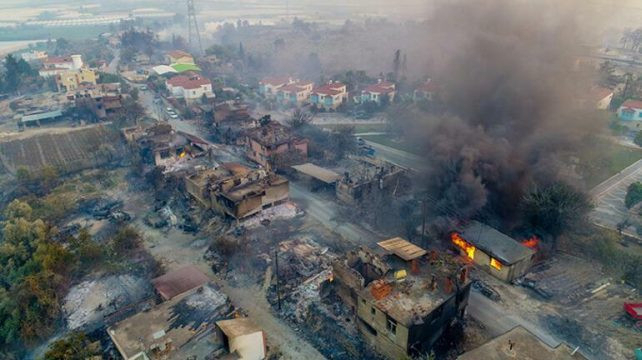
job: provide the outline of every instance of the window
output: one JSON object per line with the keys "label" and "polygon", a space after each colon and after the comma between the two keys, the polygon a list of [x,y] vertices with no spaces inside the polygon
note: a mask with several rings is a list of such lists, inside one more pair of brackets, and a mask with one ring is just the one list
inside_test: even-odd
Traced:
{"label": "window", "polygon": [[362,304],[366,304],[366,300],[365,299],[361,299]]}
{"label": "window", "polygon": [[376,314],[376,310],[375,307],[371,307],[371,314],[374,315]]}
{"label": "window", "polygon": [[397,323],[394,319],[388,318],[387,321],[386,327],[388,331],[392,334],[396,334],[397,324]]}
{"label": "window", "polygon": [[491,257],[490,260],[490,266],[495,269],[497,270],[501,270],[502,268],[502,263],[497,260]]}

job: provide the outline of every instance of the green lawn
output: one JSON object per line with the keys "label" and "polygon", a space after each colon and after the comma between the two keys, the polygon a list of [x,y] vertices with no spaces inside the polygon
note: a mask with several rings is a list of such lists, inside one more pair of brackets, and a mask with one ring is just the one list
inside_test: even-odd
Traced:
{"label": "green lawn", "polygon": [[590,150],[581,152],[578,156],[580,159],[580,165],[578,169],[580,173],[586,180],[588,188],[592,188],[602,182],[621,171],[625,168],[639,160],[642,159],[642,149],[635,149],[611,143],[599,142]]}
{"label": "green lawn", "polygon": [[360,137],[366,140],[373,142],[396,149],[415,154],[420,155],[417,150],[417,148],[406,142],[394,139],[389,135],[369,135]]}

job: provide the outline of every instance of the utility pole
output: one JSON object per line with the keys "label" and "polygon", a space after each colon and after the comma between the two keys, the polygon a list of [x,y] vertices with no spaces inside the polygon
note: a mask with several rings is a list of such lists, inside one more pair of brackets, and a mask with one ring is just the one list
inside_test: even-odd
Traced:
{"label": "utility pole", "polygon": [[423,199],[422,202],[422,231],[421,235],[422,245],[425,246],[425,234],[426,214],[426,199]]}
{"label": "utility pole", "polygon": [[201,39],[196,17],[196,13],[194,5],[194,0],[187,0],[188,20],[188,39],[190,48],[194,48],[195,45],[193,37],[196,36],[198,43],[198,48],[199,54],[202,54],[203,52]]}
{"label": "utility pole", "polygon": [[281,310],[281,306],[280,285],[279,273],[278,260],[278,248],[279,247],[275,248],[275,268],[276,284],[276,288],[278,307],[279,311]]}

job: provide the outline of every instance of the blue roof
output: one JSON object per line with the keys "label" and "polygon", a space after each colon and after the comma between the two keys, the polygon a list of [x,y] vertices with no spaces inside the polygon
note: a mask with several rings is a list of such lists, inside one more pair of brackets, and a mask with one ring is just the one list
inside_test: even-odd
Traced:
{"label": "blue roof", "polygon": [[60,117],[62,116],[62,111],[60,110],[54,110],[56,111],[52,111],[34,114],[28,115],[26,115],[22,117],[21,122],[30,122]]}

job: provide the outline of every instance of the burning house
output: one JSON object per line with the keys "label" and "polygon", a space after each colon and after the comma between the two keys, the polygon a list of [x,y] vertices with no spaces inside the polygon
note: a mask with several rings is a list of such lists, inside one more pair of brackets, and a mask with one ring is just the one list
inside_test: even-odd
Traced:
{"label": "burning house", "polygon": [[83,84],[73,91],[67,92],[67,99],[73,101],[76,107],[85,107],[95,114],[96,118],[103,119],[113,113],[122,107],[123,96],[121,93],[121,87],[120,83],[104,83],[102,84]]}
{"label": "burning house", "polygon": [[246,144],[247,150],[246,155],[253,161],[265,167],[270,168],[274,165],[276,158],[280,156],[285,156],[289,153],[294,152],[298,153],[302,158],[307,158],[308,150],[308,139],[299,137],[293,134],[290,129],[277,122],[268,120],[259,126],[246,132]]}
{"label": "burning house", "polygon": [[[452,244],[458,249],[461,255],[473,262],[494,276],[507,282],[511,282],[516,279],[524,275],[529,269],[533,263],[536,252],[529,243],[523,244],[491,227],[476,221],[472,221],[460,231],[452,232],[450,236]],[[533,239],[529,241],[537,241]]]}
{"label": "burning house", "polygon": [[404,185],[407,180],[408,169],[392,163],[383,160],[364,157],[356,157],[357,165],[345,173],[342,179],[337,182],[336,189],[336,195],[338,199],[348,204],[352,204],[381,191],[396,194]]}
{"label": "burning house", "polygon": [[175,131],[171,125],[164,123],[159,123],[144,129],[139,127],[127,128],[122,130],[124,136],[128,142],[135,144],[140,148],[144,158],[151,159],[154,165],[166,167],[166,171],[171,171],[173,166],[180,162],[186,162],[192,159],[204,156],[209,150],[209,144],[204,140],[196,136],[179,131]]}
{"label": "burning house", "polygon": [[394,238],[378,243],[380,249],[376,252],[363,248],[349,252],[344,256],[334,261],[332,265],[335,288],[338,294],[355,312],[359,332],[377,351],[391,359],[403,359],[429,351],[438,339],[449,326],[464,316],[470,289],[466,265],[458,263],[455,258],[434,252],[429,253],[425,250],[401,238]]}
{"label": "burning house", "polygon": [[261,169],[253,170],[237,163],[224,163],[213,169],[201,170],[194,174],[185,177],[185,183],[187,191],[202,207],[213,210],[238,220],[254,215],[264,209],[286,201],[289,197],[289,185],[288,180],[280,176]]}

